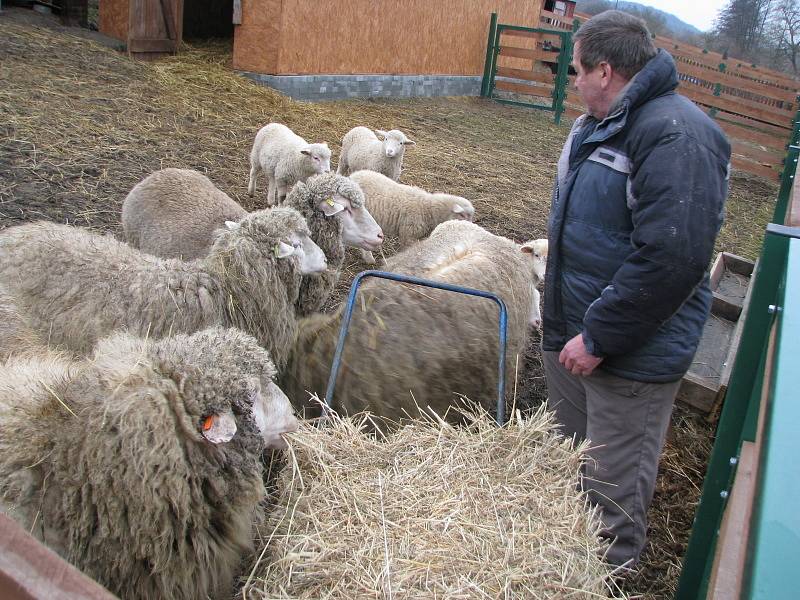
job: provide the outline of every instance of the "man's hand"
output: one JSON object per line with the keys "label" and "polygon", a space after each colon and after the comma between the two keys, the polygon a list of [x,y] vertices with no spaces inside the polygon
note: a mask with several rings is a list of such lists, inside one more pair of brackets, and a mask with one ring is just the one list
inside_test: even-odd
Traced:
{"label": "man's hand", "polygon": [[582,334],[578,334],[573,339],[569,340],[562,350],[559,356],[559,361],[574,375],[589,376],[598,365],[602,362],[603,358],[594,356],[588,353],[582,338]]}

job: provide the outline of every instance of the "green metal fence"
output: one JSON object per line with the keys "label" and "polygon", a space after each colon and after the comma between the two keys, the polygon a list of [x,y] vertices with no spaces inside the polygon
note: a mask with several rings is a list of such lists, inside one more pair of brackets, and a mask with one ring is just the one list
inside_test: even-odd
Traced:
{"label": "green metal fence", "polygon": [[[572,58],[572,32],[526,27],[497,23],[497,13],[491,14],[484,71],[480,96],[493,99],[499,102],[550,111],[554,112],[555,124],[559,123],[563,113],[567,92],[569,66]],[[535,72],[533,67],[538,62],[544,62],[538,49],[520,48],[501,44],[501,37],[504,33],[511,37],[524,37],[537,39],[537,36],[558,38],[558,46],[549,52],[547,64],[557,64],[555,75]],[[498,59],[507,52],[512,58],[529,59],[533,62],[530,70],[518,69],[504,69],[498,66]],[[501,82],[509,82],[516,86],[514,90],[516,100],[497,96],[498,88],[503,88],[503,83],[498,86],[498,76]],[[544,104],[528,98],[543,98],[548,92],[548,88],[552,88],[549,92],[550,101]]]}
{"label": "green metal fence", "polygon": [[[791,581],[800,553],[800,486],[794,461],[795,441],[800,435],[800,403],[796,397],[800,387],[800,228],[785,226],[800,149],[800,115],[798,111],[792,138],[785,160],[780,190],[771,224],[767,228],[761,255],[751,283],[753,287],[749,308],[717,429],[717,434],[687,550],[676,596],[678,600],[698,599],[707,597],[723,514],[730,494],[743,442],[755,442],[762,397],[766,397],[762,435],[745,568],[742,574],[742,598],[772,599],[800,597]],[[770,344],[770,331],[775,330],[774,343]],[[766,368],[771,357],[771,368]]]}

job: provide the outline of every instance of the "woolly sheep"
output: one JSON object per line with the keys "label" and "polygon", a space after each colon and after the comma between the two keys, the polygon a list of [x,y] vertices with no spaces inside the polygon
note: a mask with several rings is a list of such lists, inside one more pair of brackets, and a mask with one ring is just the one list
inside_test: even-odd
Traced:
{"label": "woolly sheep", "polygon": [[309,144],[287,127],[278,123],[270,123],[257,132],[250,156],[250,171],[248,189],[249,196],[253,196],[256,190],[256,181],[259,171],[263,171],[268,179],[268,205],[274,205],[282,202],[290,188],[299,181],[304,181],[312,175],[330,171],[331,152],[326,143]]}
{"label": "woolly sheep", "polygon": [[[463,396],[495,410],[498,350],[497,307],[490,300],[443,291],[370,279],[362,286],[345,345],[332,408],[351,414],[365,409],[392,422],[429,407],[442,415]],[[524,350],[534,292],[529,255],[511,240],[494,235],[470,222],[452,221],[438,226],[429,237],[389,260],[387,268],[394,272],[496,292],[508,307],[507,390],[512,391],[517,358]],[[319,410],[309,399],[309,392],[324,397],[343,312],[341,307],[335,314],[316,314],[299,321],[298,335],[286,370],[281,374],[281,385],[297,409],[313,417]]]}
{"label": "woolly sheep", "polygon": [[196,333],[158,340],[146,340],[120,332],[101,341],[91,360],[69,361],[52,354],[0,366],[0,497],[13,508],[11,515],[69,561],[122,598],[188,600],[231,597],[242,559],[253,553],[253,523],[263,519],[264,484],[260,453],[267,447],[286,447],[281,434],[295,430],[298,425],[286,396],[271,382],[276,372],[267,352],[251,337],[235,329],[213,328]]}
{"label": "woolly sheep", "polygon": [[533,271],[538,281],[543,281],[545,276],[548,253],[548,238],[542,238],[526,242],[521,246],[522,252],[530,254],[533,260]]}
{"label": "woolly sheep", "polygon": [[176,259],[163,259],[140,252],[108,236],[97,235],[80,228],[45,222],[39,222],[12,227],[0,232],[0,281],[35,331],[55,344],[86,355],[97,340],[115,330],[124,327],[139,335],[160,338],[175,332],[193,332],[213,325],[236,326],[254,335],[270,353],[279,369],[285,363],[296,328],[294,305],[297,300],[302,274],[323,271],[326,267],[323,253],[311,240],[306,222],[298,212],[289,208],[274,208],[253,213],[219,231],[207,258],[186,263]]}
{"label": "woolly sheep", "polygon": [[324,252],[328,260],[328,271],[318,276],[303,276],[297,309],[297,315],[308,315],[321,309],[338,282],[345,255],[345,246],[358,247],[365,251],[377,250],[383,242],[383,232],[367,209],[364,196],[358,184],[346,177],[330,173],[310,177],[306,183],[298,182],[286,197],[285,205],[295,209],[305,217],[314,240]]}
{"label": "woolly sheep", "polygon": [[[214,230],[222,226],[225,220],[239,220],[248,212],[219,190],[204,175],[190,170],[166,169],[152,174],[134,188],[123,203],[123,226],[127,222],[137,222],[139,246],[143,251],[157,256],[198,258],[206,255],[213,239]],[[306,218],[313,240],[327,256],[328,269],[325,273],[303,277],[297,308],[298,314],[309,314],[320,309],[338,281],[344,257],[344,247],[348,246],[371,250],[379,249],[383,236],[382,231],[365,206],[363,194],[358,185],[345,177],[326,172],[296,184],[285,200],[284,205],[297,210]]]}
{"label": "woolly sheep", "polygon": [[[470,201],[462,197],[440,193],[429,193],[417,187],[401,184],[379,173],[363,170],[352,174],[350,178],[361,186],[373,215],[382,228],[385,235],[398,238],[401,249],[429,235],[438,224],[453,219],[472,221],[474,215],[474,208]],[[361,259],[370,264],[376,262],[371,252],[363,250]]]}
{"label": "woolly sheep", "polygon": [[147,253],[166,258],[197,259],[207,255],[213,240],[213,230],[224,226],[225,221],[238,221],[248,213],[244,208],[219,189],[204,175],[194,170],[168,168],[154,172],[140,182],[129,192],[122,205],[122,224],[126,239],[129,244]]}
{"label": "woolly sheep", "polygon": [[379,130],[373,131],[366,127],[360,126],[350,130],[343,138],[337,173],[344,175],[348,175],[353,172],[364,169],[378,172],[396,181],[400,178],[405,147],[411,145],[415,145],[415,142],[407,138],[404,133],[398,130],[385,131]]}
{"label": "woolly sheep", "polygon": [[39,352],[47,348],[46,341],[34,331],[27,319],[20,312],[9,295],[4,290],[0,289],[0,363],[15,355],[22,355]]}

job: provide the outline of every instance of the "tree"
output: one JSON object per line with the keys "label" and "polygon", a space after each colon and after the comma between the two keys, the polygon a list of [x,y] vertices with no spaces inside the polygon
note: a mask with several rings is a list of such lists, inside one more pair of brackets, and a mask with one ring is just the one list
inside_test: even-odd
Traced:
{"label": "tree", "polygon": [[800,2],[796,0],[779,0],[773,19],[772,26],[773,39],[776,40],[776,55],[785,59],[790,63],[794,74],[798,74],[798,60],[800,56]]}
{"label": "tree", "polygon": [[733,53],[747,58],[752,57],[766,44],[765,31],[773,0],[732,0],[720,11],[716,22],[715,31],[723,45]]}

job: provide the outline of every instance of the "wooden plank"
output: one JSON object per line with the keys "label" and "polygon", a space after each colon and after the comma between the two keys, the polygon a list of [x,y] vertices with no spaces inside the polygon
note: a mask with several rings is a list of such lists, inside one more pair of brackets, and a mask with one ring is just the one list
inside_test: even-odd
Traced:
{"label": "wooden plank", "polygon": [[[745,116],[733,114],[728,112],[719,112],[714,118],[719,122],[731,122],[748,128],[752,128],[763,132],[771,134],[778,139],[783,140],[784,144],[788,143],[791,133],[784,128],[752,119]],[[700,104],[706,104],[702,102],[697,102]]]}
{"label": "wooden plank", "polygon": [[709,413],[714,406],[717,393],[717,387],[710,388],[704,379],[688,371],[684,376],[677,395],[677,399],[694,407],[699,409],[704,413]]}
{"label": "wooden plank", "polygon": [[[728,354],[724,363],[720,379],[720,391],[719,400],[721,401],[727,389],[736,355],[741,339],[744,324],[748,314],[753,287],[751,278],[742,306],[741,312],[732,336],[731,343]],[[753,270],[755,269],[755,264],[748,261]],[[752,277],[752,270],[750,276]]]}
{"label": "wooden plank", "polygon": [[128,53],[147,53],[152,52],[156,53],[160,52],[167,53],[171,53],[175,51],[175,40],[161,39],[130,39],[128,43]]}
{"label": "wooden plank", "polygon": [[742,445],[733,486],[723,516],[715,556],[708,596],[708,600],[733,600],[740,598],[744,568],[757,476],[758,466],[756,462],[757,453],[755,443],[744,441]]}
{"label": "wooden plank", "polygon": [[796,103],[796,96],[794,92],[777,88],[770,88],[739,76],[708,67],[676,61],[678,72],[683,75],[700,79],[713,83],[721,83],[722,85],[748,91],[762,96],[766,100],[777,102],[786,102],[792,104]]}
{"label": "wooden plank", "polygon": [[[791,122],[795,115],[795,112],[778,105],[778,100],[762,98],[762,100],[750,99],[733,93],[733,88],[723,86],[720,91],[720,97],[729,99],[735,102],[740,106],[758,110],[763,110],[774,113],[777,118],[783,119],[787,122]],[[690,80],[681,80],[680,85],[684,87],[689,87],[696,90],[713,95],[713,89]]]}
{"label": "wooden plank", "polygon": [[777,151],[782,157],[785,153],[786,140],[772,134],[766,133],[724,121],[716,121],[717,125],[724,131],[731,140],[736,139],[748,141]]}
{"label": "wooden plank", "polygon": [[678,89],[679,93],[693,100],[699,100],[708,105],[736,114],[742,115],[759,120],[790,130],[793,114],[773,107],[767,107],[762,104],[748,101],[742,98],[732,98],[728,95],[722,96],[716,96],[710,91],[700,86],[687,81],[681,81]]}
{"label": "wooden plank", "polygon": [[723,252],[719,252],[716,257],[709,273],[710,279],[710,289],[715,290],[718,286],[725,267]]}
{"label": "wooden plank", "polygon": [[796,176],[790,194],[790,204],[787,216],[787,220],[786,225],[794,227],[800,227],[800,185],[798,185],[798,179]]}
{"label": "wooden plank", "polygon": [[242,19],[242,13],[241,0],[233,0],[233,16],[232,21],[234,25],[241,25]]}
{"label": "wooden plank", "polygon": [[508,67],[497,67],[497,76],[501,77],[505,77],[537,82],[550,85],[554,85],[555,75],[548,73],[542,73],[521,69],[516,69]]}
{"label": "wooden plank", "polygon": [[524,31],[509,29],[501,29],[500,32],[501,36],[515,37],[526,38],[532,38],[537,39],[541,34],[537,32]]}
{"label": "wooden plank", "polygon": [[756,162],[762,164],[780,169],[782,166],[783,155],[771,151],[763,150],[758,148],[734,139],[730,140],[733,154],[738,154]]}
{"label": "wooden plank", "polygon": [[503,91],[507,91],[527,95],[543,98],[547,104],[552,104],[552,97],[543,95],[543,93],[547,93],[547,89],[543,87],[536,87],[528,85],[502,81],[495,81],[495,89]]}
{"label": "wooden plank", "polygon": [[116,600],[116,597],[98,583],[84,574],[37,540],[5,514],[0,513],[0,598],[7,600],[34,600],[55,599]]}
{"label": "wooden plank", "polygon": [[773,181],[777,181],[779,175],[778,171],[771,168],[738,156],[732,156],[731,162],[734,168],[750,173],[767,178]]}
{"label": "wooden plank", "polygon": [[160,0],[165,28],[169,39],[175,41],[176,37],[175,17],[172,5],[173,0]]}
{"label": "wooden plank", "polygon": [[530,49],[507,46],[501,46],[499,52],[500,56],[529,59],[534,61],[553,62],[557,62],[559,54],[558,52],[551,52],[535,49]]}

